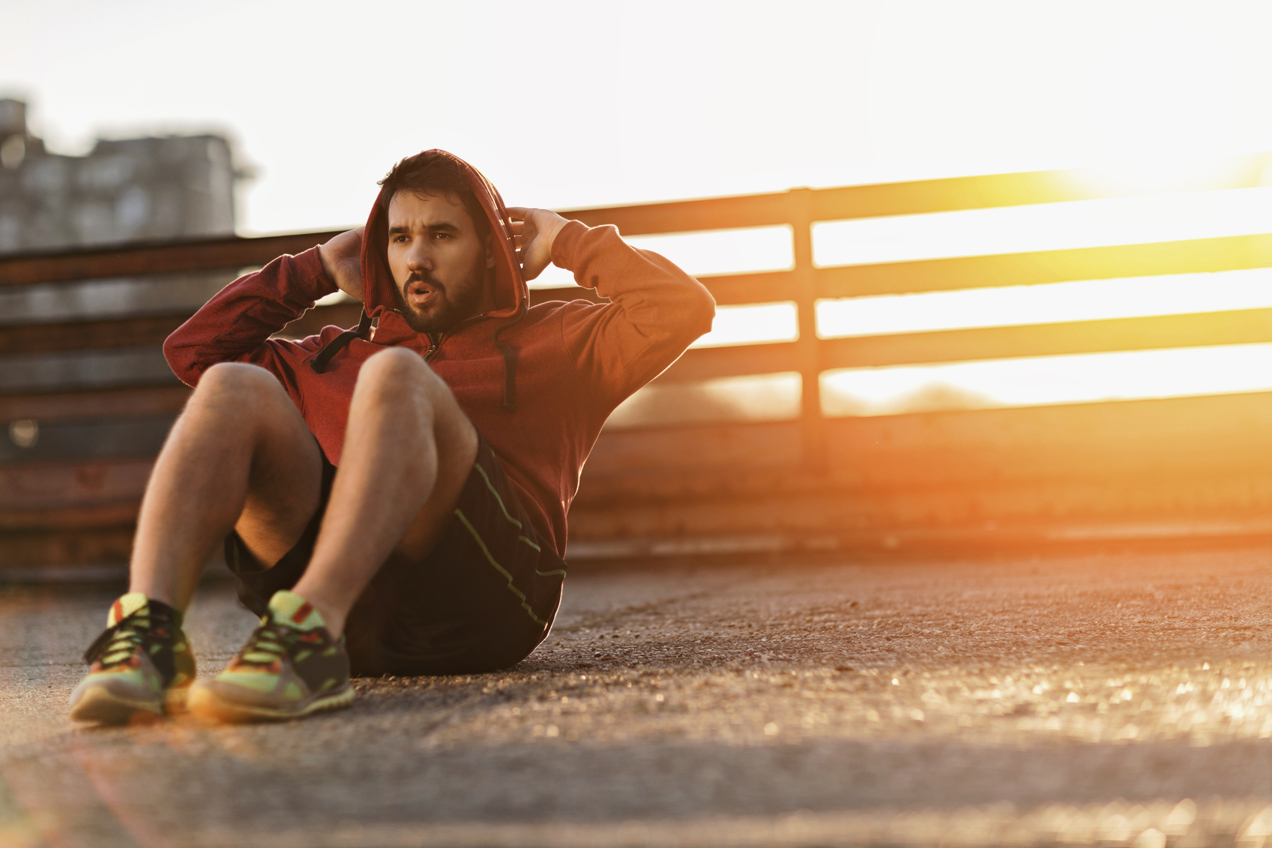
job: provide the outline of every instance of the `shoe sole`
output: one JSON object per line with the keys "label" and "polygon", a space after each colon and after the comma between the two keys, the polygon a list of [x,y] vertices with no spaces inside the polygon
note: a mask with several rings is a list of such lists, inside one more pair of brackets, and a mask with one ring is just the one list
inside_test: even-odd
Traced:
{"label": "shoe sole", "polygon": [[139,718],[157,720],[168,714],[185,711],[189,686],[169,689],[160,704],[153,699],[142,699],[119,692],[108,684],[89,687],[70,709],[70,717],[77,721],[111,725],[127,724]]}
{"label": "shoe sole", "polygon": [[191,714],[230,723],[244,723],[268,721],[282,721],[304,717],[320,712],[340,709],[349,706],[355,698],[355,690],[350,684],[338,691],[317,696],[306,702],[277,708],[256,704],[237,703],[223,698],[208,686],[195,686],[189,696],[187,707]]}

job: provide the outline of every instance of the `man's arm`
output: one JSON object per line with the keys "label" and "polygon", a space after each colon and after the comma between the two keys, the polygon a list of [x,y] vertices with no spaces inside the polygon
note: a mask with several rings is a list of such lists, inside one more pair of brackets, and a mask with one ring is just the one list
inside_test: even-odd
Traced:
{"label": "man's arm", "polygon": [[341,291],[358,301],[363,301],[363,285],[361,275],[361,250],[365,225],[341,234],[318,246],[318,252],[325,272]]}
{"label": "man's arm", "polygon": [[510,224],[524,277],[527,281],[535,279],[552,261],[552,247],[558,233],[569,221],[549,210],[521,207],[507,207],[511,217]]}
{"label": "man's arm", "polygon": [[362,227],[339,235],[321,246],[294,256],[280,256],[258,271],[239,278],[213,297],[165,341],[164,352],[170,366],[182,381],[193,387],[208,367],[221,362],[242,361],[269,367],[277,363],[282,345],[294,344],[269,338],[313,306],[317,300],[336,291],[338,287],[356,297],[361,295],[360,270],[357,257],[360,252]]}
{"label": "man's arm", "polygon": [[573,310],[565,315],[565,342],[595,386],[615,404],[663,372],[693,341],[710,330],[715,310],[714,299],[699,282],[658,254],[634,248],[622,240],[614,226],[589,228],[577,221],[568,221],[546,210],[508,208],[511,216],[524,222],[520,227],[513,220],[514,236],[520,236],[522,268],[528,280],[538,275],[549,262],[572,271],[578,284],[593,289],[612,302],[601,307]]}

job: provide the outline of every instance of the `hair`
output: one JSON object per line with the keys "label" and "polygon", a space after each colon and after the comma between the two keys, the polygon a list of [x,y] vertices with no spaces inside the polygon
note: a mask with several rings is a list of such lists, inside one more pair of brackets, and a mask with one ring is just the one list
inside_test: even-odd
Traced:
{"label": "hair", "polygon": [[420,154],[400,160],[378,184],[382,186],[381,201],[385,214],[393,197],[400,191],[423,194],[443,194],[449,199],[459,199],[467,211],[475,226],[479,239],[484,243],[490,234],[490,223],[483,208],[468,183],[466,174],[460,164],[448,156]]}

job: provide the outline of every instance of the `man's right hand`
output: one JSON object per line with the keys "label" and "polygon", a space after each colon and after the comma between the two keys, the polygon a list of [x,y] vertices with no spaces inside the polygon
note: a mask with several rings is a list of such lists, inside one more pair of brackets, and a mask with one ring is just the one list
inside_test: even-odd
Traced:
{"label": "man's right hand", "polygon": [[334,237],[327,242],[319,246],[319,254],[324,270],[341,291],[359,301],[363,301],[363,284],[361,276],[361,250],[364,227],[359,227]]}

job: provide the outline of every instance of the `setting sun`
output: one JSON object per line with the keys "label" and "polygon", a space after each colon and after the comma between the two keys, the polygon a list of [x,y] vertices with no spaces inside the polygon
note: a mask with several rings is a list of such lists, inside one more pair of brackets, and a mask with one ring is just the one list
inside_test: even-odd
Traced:
{"label": "setting sun", "polygon": [[[898,263],[1139,244],[1173,246],[1211,243],[1199,240],[1272,233],[1272,188],[1258,186],[1160,194],[1161,188],[1123,188],[1125,196],[1035,205],[820,222],[813,225],[813,255],[818,268],[893,267]],[[832,370],[823,376],[823,406],[828,415],[872,415],[945,408],[994,407],[1272,390],[1264,347],[1226,346],[1060,356]],[[821,299],[816,306],[817,335],[825,340],[1146,317],[1199,315],[1272,308],[1272,269],[1257,267],[1239,270],[1071,280],[1045,284],[1013,285],[1011,276],[957,290]],[[634,238],[633,243],[660,252],[709,281],[713,275],[779,271],[793,267],[792,236],[788,226]],[[781,301],[782,289],[774,287],[772,304],[720,307],[713,331],[694,345],[698,348],[791,342],[799,337],[794,303]],[[705,382],[698,387],[719,401],[708,414],[750,419],[793,418],[799,414],[799,387],[785,374]],[[684,404],[656,399],[660,393],[685,391],[655,385],[627,404],[613,425],[683,414]],[[1207,187],[1221,184],[1240,169],[1224,159],[1212,171]],[[1259,180],[1262,158],[1243,158],[1246,185]]]}

